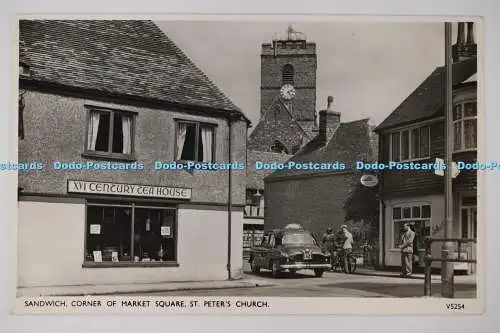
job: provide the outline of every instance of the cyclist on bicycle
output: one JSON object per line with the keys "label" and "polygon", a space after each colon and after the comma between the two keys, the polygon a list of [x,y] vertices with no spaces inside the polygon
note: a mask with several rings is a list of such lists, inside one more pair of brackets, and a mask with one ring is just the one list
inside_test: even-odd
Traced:
{"label": "cyclist on bicycle", "polygon": [[345,271],[350,273],[352,270],[350,256],[352,255],[353,243],[353,238],[352,234],[348,231],[347,225],[342,225],[340,228],[343,235],[343,245],[342,247],[344,259]]}

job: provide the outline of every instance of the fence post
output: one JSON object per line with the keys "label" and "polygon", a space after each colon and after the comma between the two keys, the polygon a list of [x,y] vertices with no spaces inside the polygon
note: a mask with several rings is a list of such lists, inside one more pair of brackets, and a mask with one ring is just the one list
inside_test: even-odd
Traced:
{"label": "fence post", "polygon": [[425,275],[424,286],[424,296],[431,296],[431,265],[432,261],[431,248],[431,240],[427,237],[424,242],[425,246],[425,252],[424,261],[425,265],[424,270]]}

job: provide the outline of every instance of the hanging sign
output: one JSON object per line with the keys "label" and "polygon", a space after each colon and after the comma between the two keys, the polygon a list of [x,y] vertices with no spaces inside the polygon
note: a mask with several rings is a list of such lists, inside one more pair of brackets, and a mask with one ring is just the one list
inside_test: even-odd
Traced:
{"label": "hanging sign", "polygon": [[378,183],[378,177],[375,175],[366,174],[361,177],[360,181],[363,186],[369,187],[373,187],[377,185]]}
{"label": "hanging sign", "polygon": [[[436,158],[435,161],[436,168],[435,169],[434,173],[439,176],[444,176],[445,165],[445,161],[444,160],[440,158]],[[452,178],[456,178],[460,172],[457,163],[452,161]]]}

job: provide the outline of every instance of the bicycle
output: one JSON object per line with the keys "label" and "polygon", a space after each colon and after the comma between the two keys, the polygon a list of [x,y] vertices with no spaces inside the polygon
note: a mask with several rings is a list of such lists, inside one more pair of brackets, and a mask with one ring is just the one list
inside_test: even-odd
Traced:
{"label": "bicycle", "polygon": [[357,266],[357,262],[356,258],[353,254],[352,252],[348,252],[347,255],[350,265],[346,265],[345,260],[344,250],[340,251],[334,251],[334,252],[331,259],[331,270],[335,272],[343,272],[347,274],[353,274],[356,270]]}

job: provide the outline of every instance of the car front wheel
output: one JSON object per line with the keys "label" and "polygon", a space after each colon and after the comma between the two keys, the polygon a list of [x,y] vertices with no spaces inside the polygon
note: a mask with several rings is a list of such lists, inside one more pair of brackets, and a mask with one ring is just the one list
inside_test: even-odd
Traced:
{"label": "car front wheel", "polygon": [[318,277],[322,277],[324,272],[324,270],[322,269],[314,269],[315,276]]}

